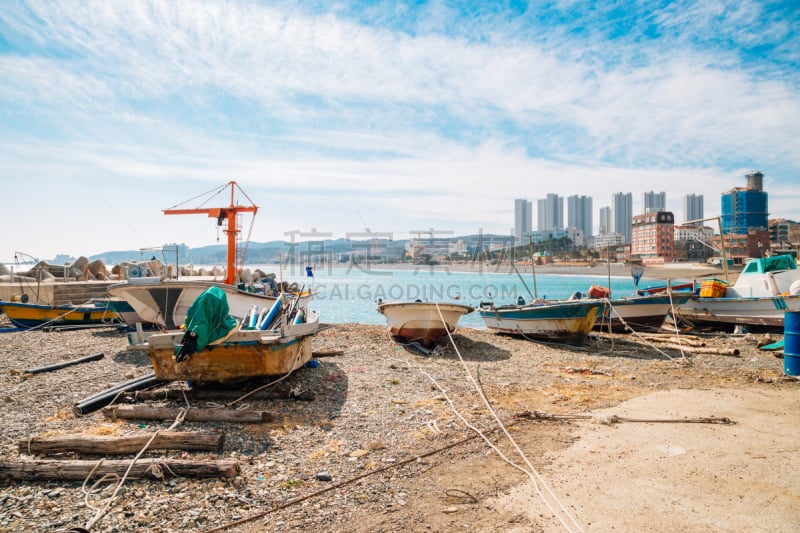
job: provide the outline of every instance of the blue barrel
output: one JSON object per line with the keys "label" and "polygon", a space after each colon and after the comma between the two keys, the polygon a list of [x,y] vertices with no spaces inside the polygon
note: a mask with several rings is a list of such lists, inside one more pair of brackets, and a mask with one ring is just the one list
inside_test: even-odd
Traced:
{"label": "blue barrel", "polygon": [[784,373],[788,375],[795,376],[800,375],[800,311],[791,311],[787,310],[784,314]]}

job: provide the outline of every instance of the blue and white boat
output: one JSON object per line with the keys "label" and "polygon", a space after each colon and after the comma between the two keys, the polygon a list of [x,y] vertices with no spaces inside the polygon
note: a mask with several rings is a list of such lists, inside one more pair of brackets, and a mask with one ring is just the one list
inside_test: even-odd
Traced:
{"label": "blue and white boat", "polygon": [[607,304],[607,299],[579,300],[559,300],[553,301],[537,299],[530,303],[521,305],[508,305],[496,307],[491,304],[483,304],[479,312],[487,328],[500,332],[520,335],[533,340],[564,342],[577,345],[583,344],[587,336],[592,329],[597,319]]}

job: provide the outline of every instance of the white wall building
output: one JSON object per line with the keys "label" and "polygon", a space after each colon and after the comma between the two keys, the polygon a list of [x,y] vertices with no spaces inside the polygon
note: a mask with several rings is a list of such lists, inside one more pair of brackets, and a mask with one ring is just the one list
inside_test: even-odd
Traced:
{"label": "white wall building", "polygon": [[624,236],[616,233],[608,233],[606,234],[593,236],[592,238],[587,240],[588,247],[597,250],[620,245],[625,244]]}
{"label": "white wall building", "polygon": [[674,241],[683,241],[694,240],[710,244],[714,235],[714,231],[711,227],[694,225],[676,225],[674,228]]}

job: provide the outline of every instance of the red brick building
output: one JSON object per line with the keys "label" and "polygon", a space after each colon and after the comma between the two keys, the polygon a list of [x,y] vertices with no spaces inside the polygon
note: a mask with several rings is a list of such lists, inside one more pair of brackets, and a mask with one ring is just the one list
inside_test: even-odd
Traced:
{"label": "red brick building", "polygon": [[674,256],[674,216],[672,212],[664,211],[656,211],[632,217],[631,228],[631,260],[639,259],[646,264],[670,262]]}

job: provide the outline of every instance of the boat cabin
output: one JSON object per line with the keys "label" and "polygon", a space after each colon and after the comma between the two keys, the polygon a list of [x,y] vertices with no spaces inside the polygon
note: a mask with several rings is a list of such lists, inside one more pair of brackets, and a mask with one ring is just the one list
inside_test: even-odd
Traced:
{"label": "boat cabin", "polygon": [[726,296],[746,298],[759,297],[769,297],[800,293],[800,272],[793,257],[789,255],[778,255],[764,258],[752,259],[747,263],[733,286],[728,287]]}

